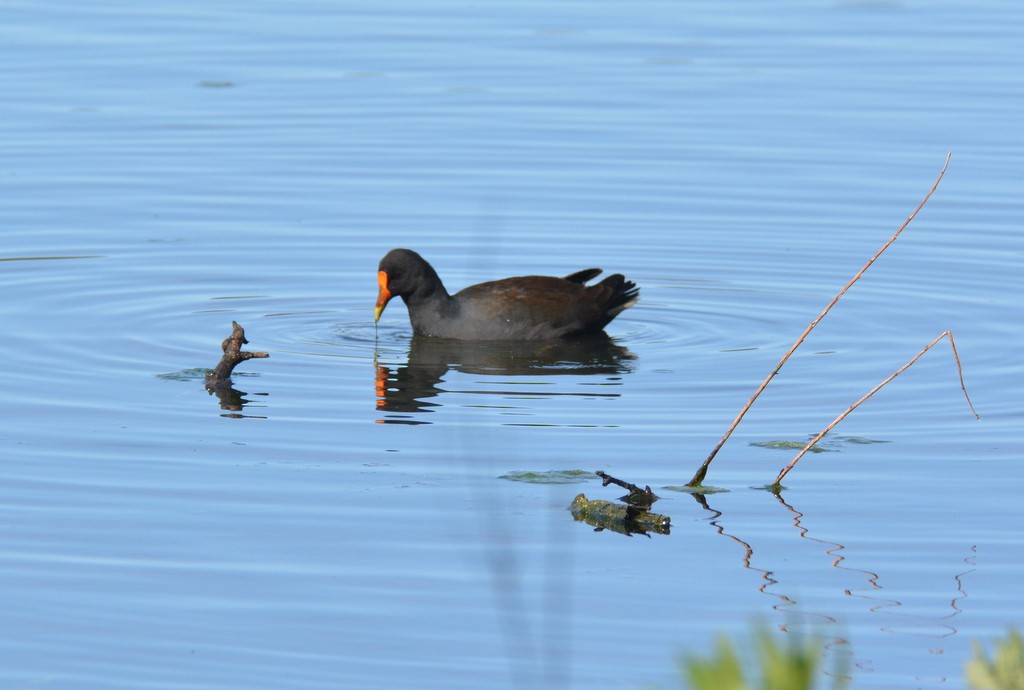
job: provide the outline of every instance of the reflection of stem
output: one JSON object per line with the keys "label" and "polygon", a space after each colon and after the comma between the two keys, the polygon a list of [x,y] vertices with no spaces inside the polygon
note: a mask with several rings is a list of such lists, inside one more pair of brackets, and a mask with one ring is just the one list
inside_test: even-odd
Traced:
{"label": "reflection of stem", "polygon": [[[970,548],[972,555],[964,559],[964,562],[972,567],[954,576],[957,587],[958,594],[951,599],[950,606],[953,612],[939,620],[948,621],[962,613],[962,610],[958,604],[959,600],[968,598],[967,592],[964,586],[963,577],[975,571],[974,566],[976,562],[977,546],[974,545]],[[943,623],[950,631],[949,635],[957,634],[958,630],[955,626]]]}
{"label": "reflection of stem", "polygon": [[749,543],[732,534],[726,532],[718,520],[723,514],[722,512],[710,507],[704,494],[696,493],[691,494],[704,509],[714,514],[708,521],[716,529],[717,533],[724,536],[741,545],[744,550],[743,562],[744,568],[760,573],[764,582],[757,590],[764,594],[770,594],[781,600],[781,604],[776,604],[773,609],[780,610],[780,605],[795,606],[797,602],[785,595],[766,591],[769,587],[779,583],[772,576],[772,572],[751,566],[751,562],[754,552]]}
{"label": "reflection of stem", "polygon": [[[841,553],[847,548],[843,545],[813,536],[804,522],[805,515],[787,502],[781,494],[775,493],[775,497],[782,506],[792,514],[792,523],[801,538],[822,545],[825,554],[831,559],[831,567],[863,577],[868,586],[865,590],[843,589],[843,593],[848,597],[865,600],[868,604],[867,613],[877,613],[905,606],[900,600],[872,596],[869,592],[879,593],[885,588],[880,584],[881,576],[875,572],[845,565],[847,558]],[[788,608],[798,606],[798,602],[787,595],[772,590],[779,584],[772,571],[753,566],[754,550],[750,543],[726,531],[721,521],[724,513],[709,506],[705,495],[697,492],[691,494],[701,507],[712,514],[708,521],[718,533],[740,545],[744,551],[742,562],[744,568],[759,573],[763,581],[757,591],[780,600],[772,608],[785,614]],[[938,624],[949,630],[945,634],[931,636],[940,639],[957,634],[959,630],[949,622],[962,612],[959,602],[969,597],[963,579],[974,571],[977,546],[971,546],[971,555],[962,561],[970,567],[954,575],[953,579],[956,584],[956,593],[949,602],[950,613],[937,619]],[[886,611],[902,619],[936,621],[925,617],[899,613],[894,610]],[[824,613],[803,612],[831,623],[838,622],[834,617]],[[847,643],[842,637],[834,637],[825,647],[842,647]],[[884,626],[879,629],[888,632],[898,632]],[[788,625],[782,624],[780,630],[789,631]]]}
{"label": "reflection of stem", "polygon": [[[793,523],[800,533],[800,537],[826,546],[825,553],[834,559],[831,564],[835,568],[864,575],[871,590],[881,591],[883,588],[879,581],[881,576],[874,572],[841,564],[846,560],[839,552],[846,548],[842,545],[814,537],[809,535],[809,529],[801,522],[804,515],[786,502],[781,495],[776,493],[777,500],[793,514]],[[966,599],[968,595],[964,586],[963,577],[975,571],[972,567],[953,576],[958,594],[950,600],[951,613],[938,619],[949,632],[935,637],[939,639],[957,634],[958,629],[947,622],[962,612],[958,604],[959,600]],[[897,600],[870,596],[848,588],[843,591],[847,596],[877,602],[867,610],[871,613],[878,613],[884,609],[902,607],[903,603]],[[977,547],[971,546],[972,555],[964,559],[965,564],[974,566]],[[895,611],[889,611],[894,615],[899,615],[910,619],[929,620],[923,617],[899,614]],[[888,626],[881,630],[892,631]]]}
{"label": "reflection of stem", "polygon": [[[797,510],[783,499],[781,494],[775,493],[775,497],[785,508],[793,514],[793,524],[799,532],[801,538],[826,546],[824,553],[833,558],[831,564],[834,568],[863,575],[873,591],[884,589],[879,583],[879,575],[874,572],[841,564],[847,559],[841,553],[846,547],[841,544],[821,539],[810,535],[809,530],[802,522],[804,514]],[[845,589],[844,594],[851,597],[863,598],[867,600],[880,602],[868,610],[874,612],[890,606],[902,606],[902,603],[896,600],[887,600],[856,593],[850,589]]]}
{"label": "reflection of stem", "polygon": [[[950,601],[950,606],[952,612],[938,619],[940,626],[946,628],[949,632],[939,635],[930,635],[940,639],[953,636],[959,632],[958,628],[950,623],[951,620],[962,613],[962,611],[957,602],[968,597],[968,595],[964,586],[963,577],[975,571],[975,568],[972,567],[964,571],[954,575],[953,579],[956,583],[957,594]],[[963,563],[974,566],[977,546],[971,546],[972,555],[963,559]]]}

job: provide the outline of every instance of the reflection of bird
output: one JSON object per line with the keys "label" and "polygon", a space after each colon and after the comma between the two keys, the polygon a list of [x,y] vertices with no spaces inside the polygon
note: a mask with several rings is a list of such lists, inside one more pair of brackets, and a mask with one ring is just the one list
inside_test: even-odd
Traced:
{"label": "reflection of bird", "polygon": [[[616,343],[603,331],[586,336],[544,341],[469,341],[416,336],[411,339],[407,360],[386,364],[376,363],[377,410],[397,414],[380,421],[387,423],[416,424],[428,422],[418,416],[419,421],[410,421],[412,413],[426,413],[443,404],[441,398],[453,388],[443,383],[450,371],[489,377],[485,390],[475,389],[471,392],[499,396],[506,399],[521,398],[525,384],[531,397],[574,395],[590,399],[619,397],[616,389],[621,375],[632,372],[635,355]],[[601,386],[585,385],[581,388],[567,388],[557,385],[540,388],[536,385],[541,377],[554,376],[564,384],[570,383],[568,377],[607,377]],[[529,377],[520,383],[516,377]],[[485,379],[475,379],[482,384]]]}
{"label": "reflection of bird", "polygon": [[393,249],[380,261],[378,276],[379,291],[375,312],[377,321],[391,297],[400,296],[407,305],[414,334],[465,340],[547,340],[598,332],[621,312],[637,303],[639,288],[619,274],[610,275],[599,283],[587,287],[586,282],[600,274],[600,269],[585,269],[562,278],[543,276],[514,277],[472,285],[450,296],[434,269],[416,252],[405,249]]}

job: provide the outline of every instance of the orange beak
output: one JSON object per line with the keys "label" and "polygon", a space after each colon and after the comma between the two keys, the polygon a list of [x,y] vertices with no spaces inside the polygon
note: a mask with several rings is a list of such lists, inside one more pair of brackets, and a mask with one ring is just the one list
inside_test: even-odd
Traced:
{"label": "orange beak", "polygon": [[378,321],[392,295],[387,286],[388,280],[387,272],[382,271],[378,271],[378,280],[379,290],[375,308],[375,323]]}

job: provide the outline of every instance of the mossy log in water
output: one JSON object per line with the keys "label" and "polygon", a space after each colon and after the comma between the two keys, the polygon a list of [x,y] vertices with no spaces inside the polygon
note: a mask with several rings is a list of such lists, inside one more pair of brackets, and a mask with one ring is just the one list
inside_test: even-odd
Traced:
{"label": "mossy log in water", "polygon": [[631,505],[621,504],[603,500],[590,500],[582,493],[575,497],[569,508],[576,521],[584,521],[599,530],[606,529],[627,535],[653,533],[670,534],[670,517],[650,512]]}

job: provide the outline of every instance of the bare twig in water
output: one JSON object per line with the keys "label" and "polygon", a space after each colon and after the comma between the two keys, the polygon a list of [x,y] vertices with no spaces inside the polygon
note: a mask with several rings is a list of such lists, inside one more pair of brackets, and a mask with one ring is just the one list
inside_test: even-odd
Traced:
{"label": "bare twig in water", "polygon": [[629,491],[628,495],[621,499],[632,505],[649,508],[658,498],[653,492],[649,486],[642,489],[635,484],[629,483],[609,475],[602,471],[596,471],[595,474],[602,478],[602,486],[607,486],[611,483]]}
{"label": "bare twig in water", "polygon": [[703,464],[687,485],[691,487],[700,486],[704,480],[712,461],[758,397],[810,333],[854,283],[858,281],[867,270],[876,260],[900,235],[925,205],[937,188],[946,171],[952,154],[948,152],[943,166],[932,186],[923,199],[895,233],[838,293],[802,333],[791,347],[782,357],[774,369],[770,372],[741,410],[724,435],[713,449]]}
{"label": "bare twig in water", "polygon": [[774,490],[781,488],[781,481],[805,454],[832,429],[855,409],[916,362],[923,355],[943,338],[948,337],[957,368],[961,387],[971,411],[978,420],[980,418],[970,399],[965,387],[962,368],[952,333],[947,329],[927,345],[910,360],[854,403],[805,445],[800,451],[779,474],[774,483],[770,488]]}
{"label": "bare twig in water", "polygon": [[213,371],[207,373],[205,377],[205,387],[211,393],[219,387],[230,385],[230,377],[233,370],[238,364],[252,358],[266,358],[270,355],[265,352],[250,352],[241,350],[241,346],[248,343],[242,326],[233,321],[231,335],[222,342],[223,356]]}

